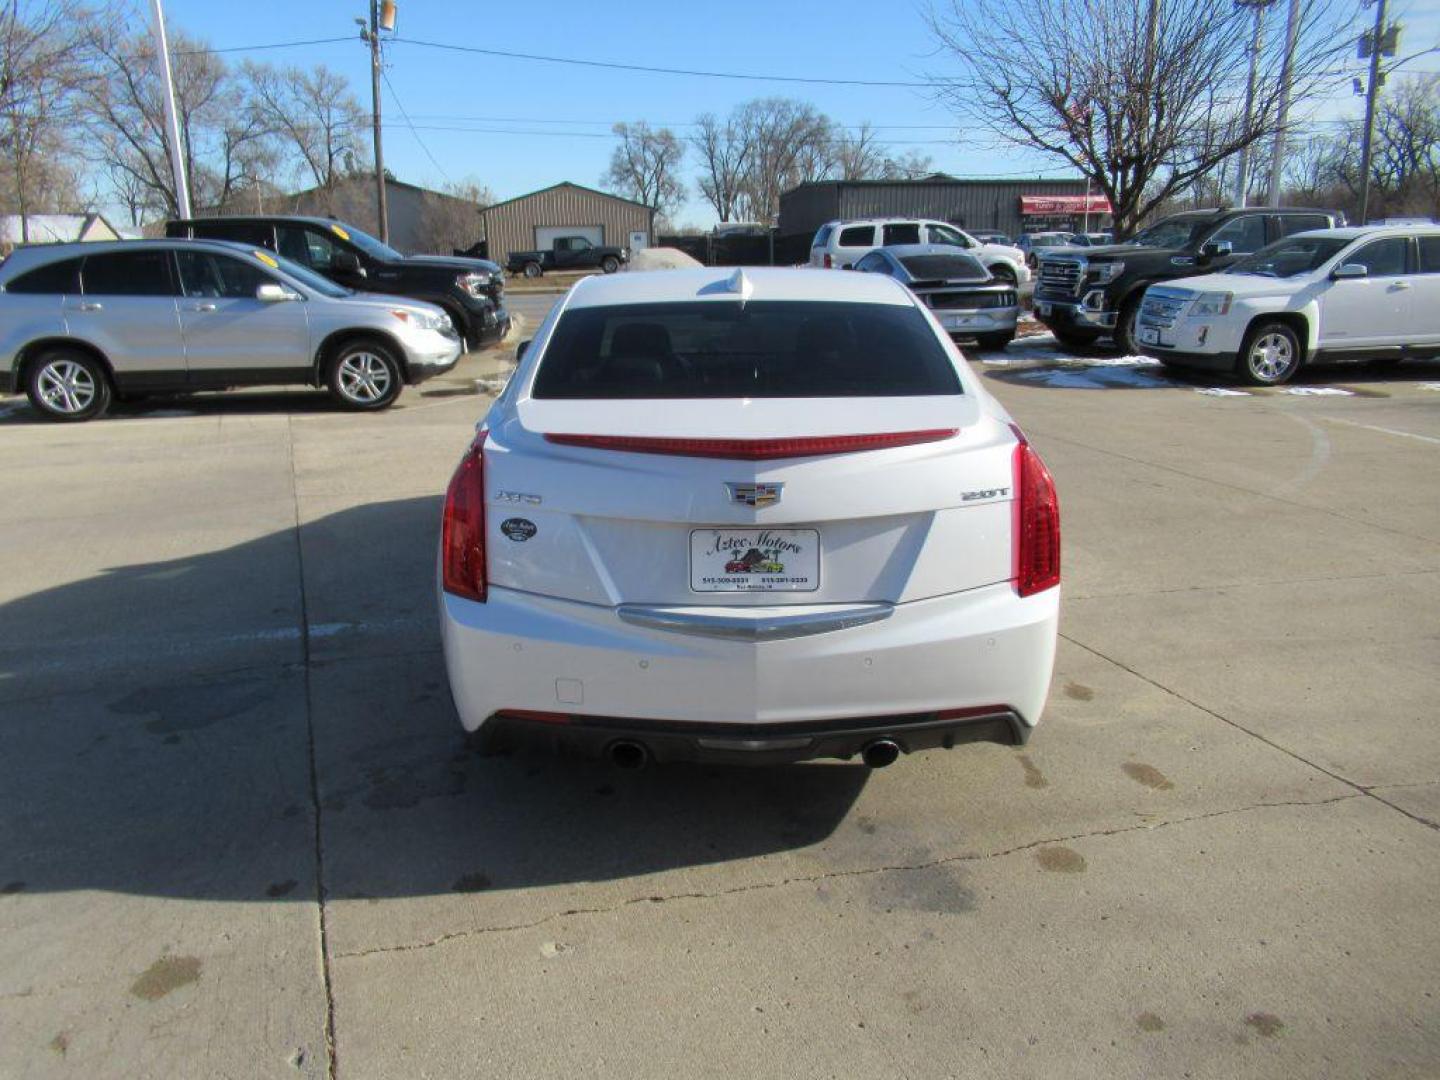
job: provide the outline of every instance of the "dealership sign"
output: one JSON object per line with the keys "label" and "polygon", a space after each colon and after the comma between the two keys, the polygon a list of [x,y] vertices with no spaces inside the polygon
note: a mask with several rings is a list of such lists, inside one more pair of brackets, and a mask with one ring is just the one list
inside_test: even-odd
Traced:
{"label": "dealership sign", "polygon": [[1058,215],[1092,213],[1112,213],[1112,208],[1108,198],[1103,195],[1021,195],[1020,200],[1021,215]]}

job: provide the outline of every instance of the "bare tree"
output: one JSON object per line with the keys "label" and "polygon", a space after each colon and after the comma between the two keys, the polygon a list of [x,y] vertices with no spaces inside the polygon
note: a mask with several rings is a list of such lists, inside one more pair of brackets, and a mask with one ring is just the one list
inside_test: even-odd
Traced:
{"label": "bare tree", "polygon": [[836,178],[843,180],[860,180],[877,178],[884,169],[886,158],[875,131],[868,122],[863,122],[852,135],[839,130],[832,142],[832,157]]}
{"label": "bare tree", "polygon": [[707,113],[698,117],[692,143],[701,160],[702,170],[698,179],[698,186],[702,194],[714,209],[721,222],[729,222],[737,217],[752,146],[745,129],[732,118],[722,124],[713,114]]}
{"label": "bare tree", "polygon": [[29,242],[28,216],[37,206],[72,209],[78,197],[78,178],[70,163],[77,96],[88,78],[86,27],[94,15],[76,0],[47,0],[38,4],[28,0],[6,0],[0,8],[0,149],[4,170],[0,177],[0,197],[19,214],[22,242]]}
{"label": "bare tree", "polygon": [[425,191],[421,197],[420,217],[415,242],[415,253],[448,255],[454,251],[468,249],[478,241],[483,233],[483,222],[480,216],[481,209],[495,200],[491,190],[473,178],[460,182],[447,182],[441,192]]}
{"label": "bare tree", "polygon": [[[264,118],[248,104],[242,88],[220,57],[182,33],[170,35],[177,115],[180,130],[182,158],[196,207],[222,207],[242,189],[259,182],[274,166],[274,146]],[[128,34],[118,22],[95,27],[89,38],[98,67],[84,94],[94,155],[107,171],[124,174],[153,193],[153,203],[172,214],[179,210],[169,159],[169,144],[153,42],[147,33]]]}
{"label": "bare tree", "polygon": [[778,218],[780,194],[806,180],[820,179],[828,175],[831,161],[832,123],[809,103],[784,98],[764,98],[745,103],[737,109],[734,120],[751,148],[741,190],[740,207],[747,219],[770,225]]}
{"label": "bare tree", "polygon": [[246,62],[243,71],[251,100],[250,107],[266,128],[276,134],[285,144],[286,156],[293,157],[307,182],[316,187],[330,188],[344,172],[366,167],[364,131],[366,116],[345,77],[320,64],[309,70],[296,67],[276,69],[268,65]]}
{"label": "bare tree", "polygon": [[677,173],[685,152],[685,145],[667,128],[652,129],[645,121],[634,124],[616,123],[612,130],[619,142],[612,155],[609,168],[601,179],[603,185],[656,210],[658,216],[666,217],[684,201],[685,187]]}
{"label": "bare tree", "polygon": [[[956,62],[958,73],[935,78],[936,93],[960,116],[1011,143],[1046,154],[1088,176],[1113,205],[1117,235],[1128,236],[1149,212],[1244,148],[1275,133],[1284,55],[1284,34],[1270,34],[1271,45],[1258,58],[1257,90],[1250,115],[1245,112],[1251,21],[1250,11],[1227,0],[945,0],[945,8],[932,8],[928,21],[942,48]],[[1355,7],[1337,0],[1302,0],[1298,44],[1289,73],[1293,100],[1301,102],[1329,76],[1339,54],[1354,45],[1346,29]]]}

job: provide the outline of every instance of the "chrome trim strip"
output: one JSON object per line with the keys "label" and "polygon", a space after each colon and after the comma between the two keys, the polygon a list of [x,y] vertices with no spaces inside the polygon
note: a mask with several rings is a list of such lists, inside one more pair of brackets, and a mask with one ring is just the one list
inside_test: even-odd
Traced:
{"label": "chrome trim strip", "polygon": [[751,642],[782,640],[838,631],[885,620],[893,614],[894,605],[883,603],[847,608],[833,612],[748,617],[677,610],[673,608],[636,605],[623,605],[617,608],[617,614],[622,621],[638,626],[665,631]]}

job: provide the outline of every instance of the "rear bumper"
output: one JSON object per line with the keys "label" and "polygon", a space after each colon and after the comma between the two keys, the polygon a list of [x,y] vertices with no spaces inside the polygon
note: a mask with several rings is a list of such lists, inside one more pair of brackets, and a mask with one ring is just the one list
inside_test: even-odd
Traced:
{"label": "rear bumper", "polygon": [[966,716],[942,716],[936,713],[792,724],[779,731],[772,725],[703,724],[570,715],[559,721],[498,714],[483,726],[486,751],[534,748],[601,758],[618,742],[640,743],[657,763],[681,762],[749,765],[779,765],[826,758],[852,759],[878,738],[893,740],[907,753],[977,742],[1024,745],[1033,731],[1011,710],[983,709]]}
{"label": "rear bumper", "polygon": [[[1053,664],[1059,602],[1058,589],[1021,599],[1007,581],[966,592],[898,605],[881,621],[776,640],[746,641],[634,624],[621,619],[616,609],[492,588],[485,604],[440,594],[441,631],[449,680],[462,726],[475,732],[508,712],[553,713],[587,718],[572,725],[590,745],[601,740],[587,729],[606,727],[606,743],[618,737],[613,730],[658,724],[686,744],[727,732],[739,739],[805,737],[808,742],[787,749],[806,757],[852,754],[881,725],[908,749],[974,739],[960,733],[985,729],[975,716],[1013,715],[1018,728],[987,728],[1007,742],[1020,742],[1042,713]],[[980,709],[965,719],[936,720],[935,713]],[[747,608],[746,614],[783,613],[783,608]],[[719,607],[717,615],[740,610]]]}

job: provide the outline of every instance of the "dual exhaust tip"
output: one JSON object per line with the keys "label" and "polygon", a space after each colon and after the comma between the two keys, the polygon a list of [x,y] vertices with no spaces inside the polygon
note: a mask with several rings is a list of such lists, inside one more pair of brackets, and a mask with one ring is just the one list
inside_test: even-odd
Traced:
{"label": "dual exhaust tip", "polygon": [[[637,771],[644,768],[650,762],[650,752],[644,744],[636,741],[622,739],[611,743],[607,751],[607,756],[612,765],[620,770]],[[871,769],[881,769],[893,764],[903,751],[898,743],[890,739],[876,739],[865,745],[861,752],[862,762]]]}

